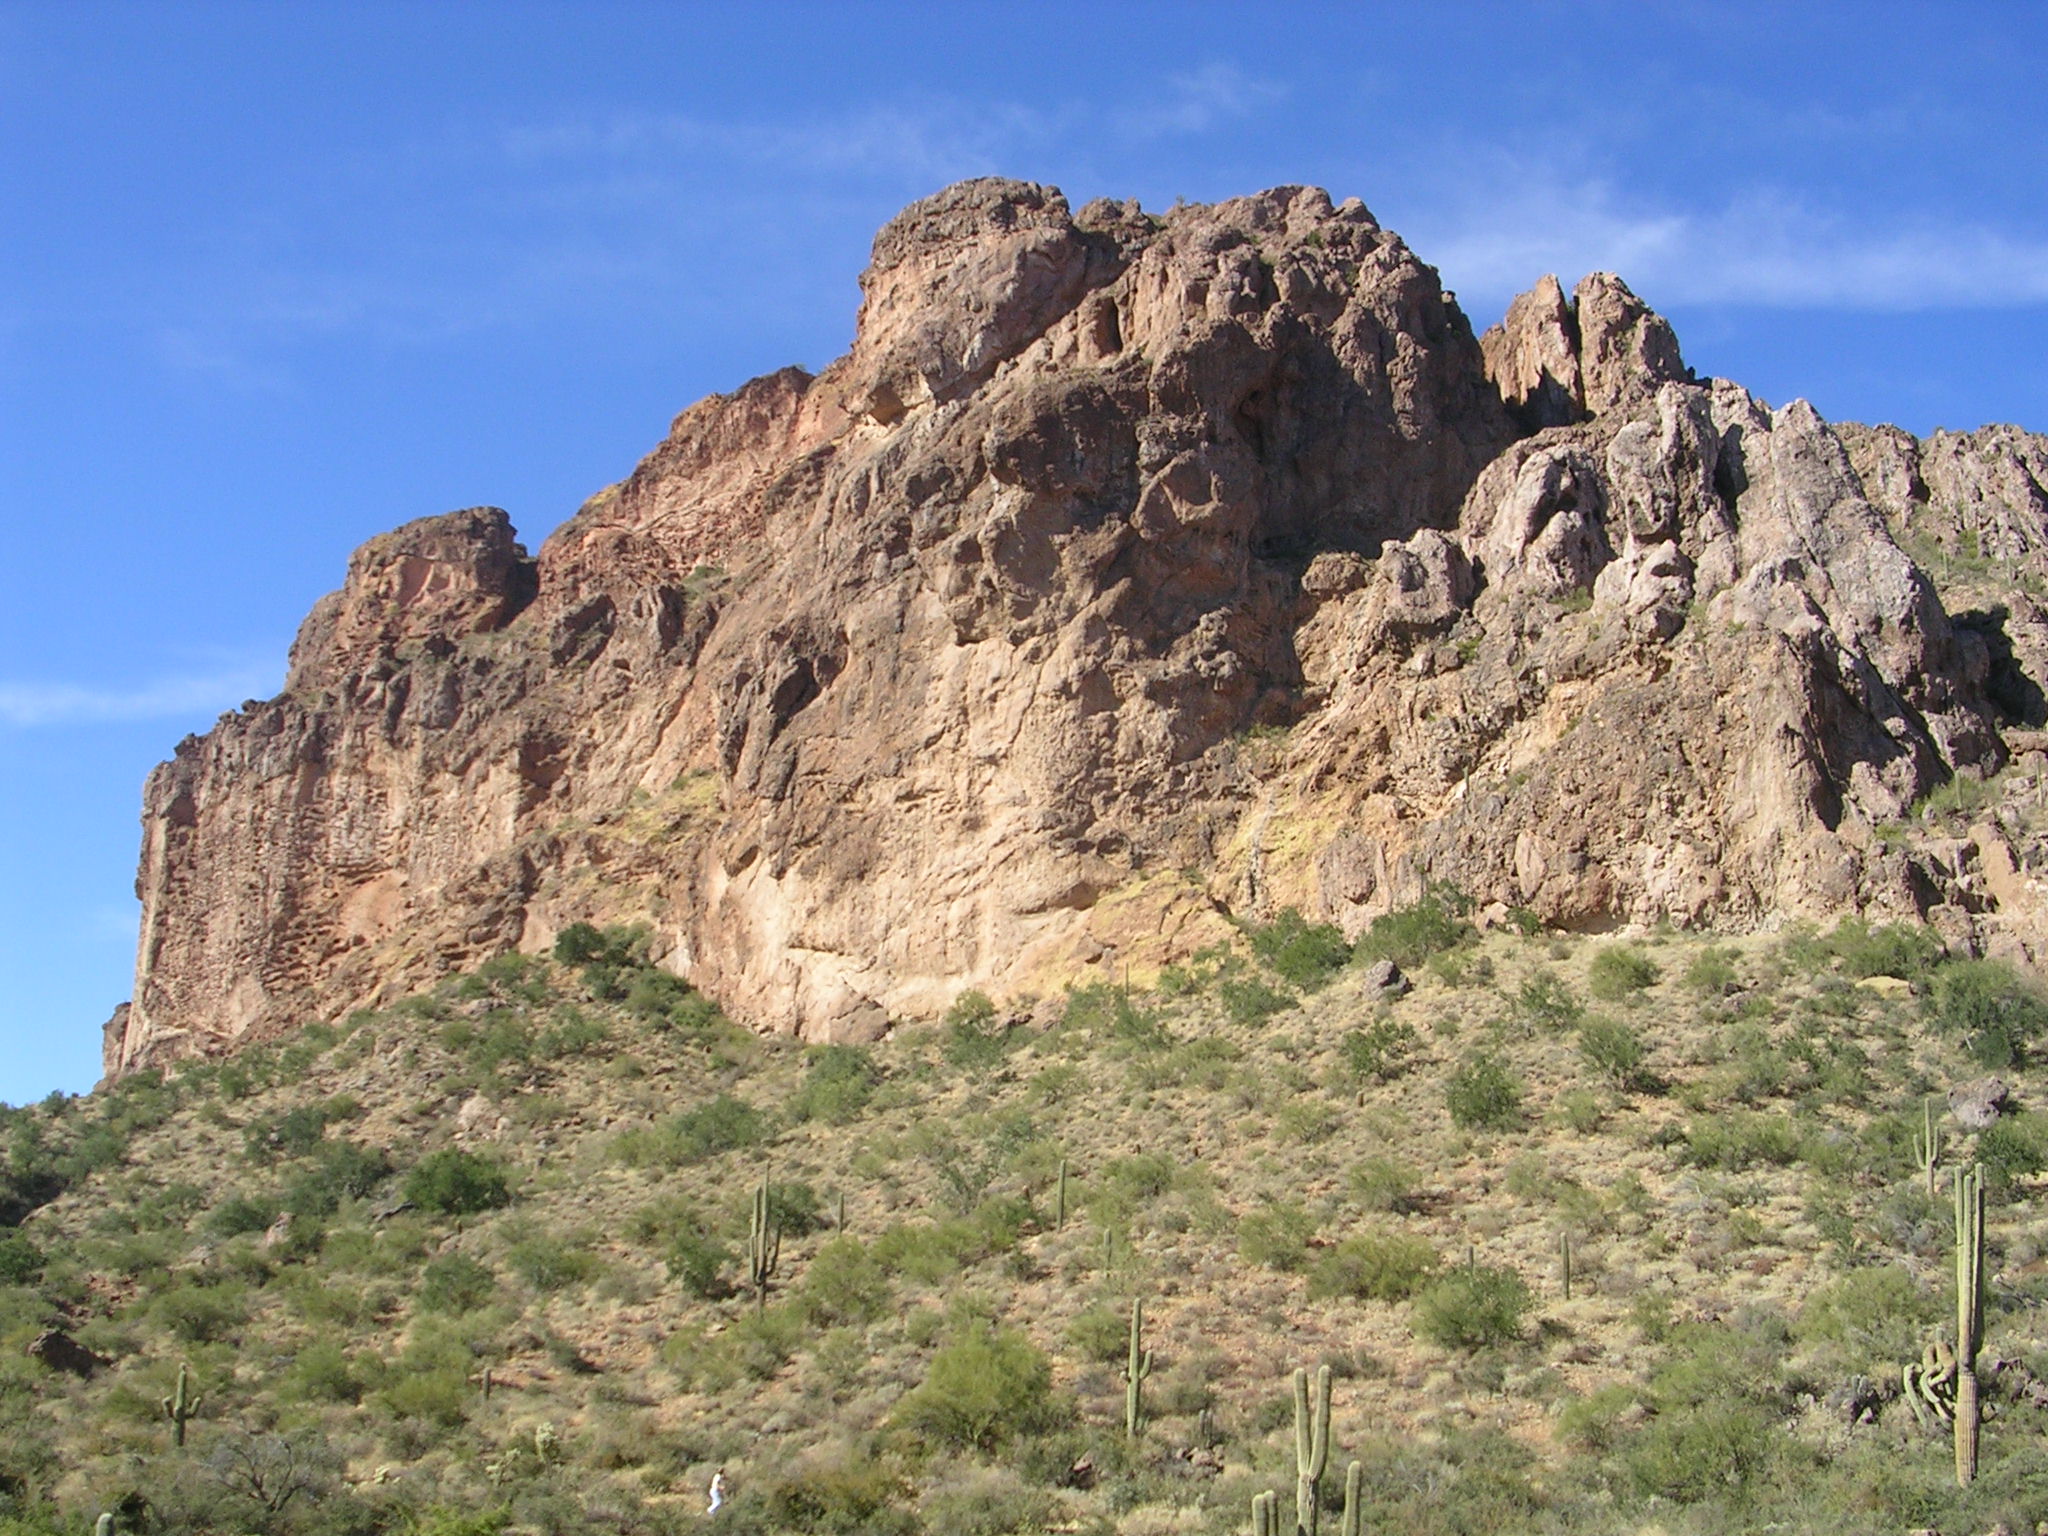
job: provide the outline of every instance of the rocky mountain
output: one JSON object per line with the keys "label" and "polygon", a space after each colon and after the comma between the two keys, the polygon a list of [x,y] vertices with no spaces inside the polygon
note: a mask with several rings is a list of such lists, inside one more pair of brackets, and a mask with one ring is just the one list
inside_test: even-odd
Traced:
{"label": "rocky mountain", "polygon": [[[1074,212],[1054,188],[984,178],[915,203],[877,236],[852,351],[815,377],[791,368],[692,406],[629,478],[597,495],[530,557],[493,508],[424,519],[369,541],[296,639],[286,691],[186,740],[146,785],[137,996],[107,1033],[109,1071],[222,1048],[379,1000],[501,949],[539,949],[574,920],[652,919],[660,958],[757,1029],[860,1040],[975,987],[1017,1001],[1086,974],[1144,974],[1287,904],[1352,932],[1437,883],[1570,929],[1645,922],[1748,927],[1789,914],[1919,914],[1957,945],[2031,958],[2048,939],[2035,882],[2047,629],[2048,441],[2006,427],[1919,442],[1890,428],[1833,428],[1802,401],[1774,410],[1727,380],[1695,380],[1668,325],[1612,275],[1540,283],[1479,337],[1435,273],[1360,204],[1299,187],[1158,215],[1102,200]],[[1914,813],[1928,794],[2014,765],[1961,827]]]}

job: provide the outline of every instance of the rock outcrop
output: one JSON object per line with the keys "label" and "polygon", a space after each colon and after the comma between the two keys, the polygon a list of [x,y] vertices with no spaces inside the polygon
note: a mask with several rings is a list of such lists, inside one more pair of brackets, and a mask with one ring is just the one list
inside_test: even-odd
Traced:
{"label": "rock outcrop", "polygon": [[[369,542],[304,625],[286,692],[186,741],[146,786],[138,995],[109,1048],[109,1069],[223,1047],[375,1000],[500,949],[541,947],[572,920],[652,919],[660,956],[757,1028],[859,1039],[976,986],[1017,996],[1111,964],[1141,971],[1229,933],[1227,917],[1291,902],[1352,929],[1438,880],[1557,922],[1758,922],[1780,912],[1963,910],[1940,863],[1878,833],[1941,780],[1996,770],[2007,750],[1984,627],[1957,624],[1887,527],[1882,475],[1928,474],[1926,450],[1838,434],[1801,403],[1773,411],[1726,381],[1694,382],[1668,326],[1611,275],[1537,287],[1482,342],[1429,269],[1359,204],[1298,187],[1162,215],[993,178],[961,184],[911,207],[877,236],[853,350],[817,377],[789,369],[691,407],[629,479],[595,497],[530,559],[490,509],[423,520]],[[1984,477],[1985,507],[2016,491]]]}

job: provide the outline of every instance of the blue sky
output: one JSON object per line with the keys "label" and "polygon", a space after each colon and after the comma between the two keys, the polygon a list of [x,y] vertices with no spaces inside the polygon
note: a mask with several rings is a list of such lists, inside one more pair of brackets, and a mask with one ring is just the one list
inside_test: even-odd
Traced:
{"label": "blue sky", "polygon": [[364,538],[412,517],[479,503],[506,506],[531,547],[593,490],[624,475],[690,400],[792,361],[818,368],[846,346],[871,233],[901,205],[961,176],[997,172],[1161,206],[1303,181],[1359,197],[1441,270],[1480,326],[1541,273],[1613,268],[1673,319],[1692,364],[1835,417],[1892,420],[1919,432],[2006,419],[2048,430],[2047,24],[2038,5],[1703,5],[822,5],[0,4],[0,956],[0,1101],[88,1087],[98,1072],[98,1024],[130,988],[139,787],[149,768],[226,707],[277,691],[295,625]]}

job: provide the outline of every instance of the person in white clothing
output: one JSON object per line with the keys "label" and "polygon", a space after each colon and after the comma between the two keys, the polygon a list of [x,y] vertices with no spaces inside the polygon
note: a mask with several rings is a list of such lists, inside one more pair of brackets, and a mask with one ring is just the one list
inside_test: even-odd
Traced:
{"label": "person in white clothing", "polygon": [[715,1471],[709,1487],[709,1506],[706,1514],[714,1514],[718,1511],[725,1499],[725,1479],[723,1467]]}

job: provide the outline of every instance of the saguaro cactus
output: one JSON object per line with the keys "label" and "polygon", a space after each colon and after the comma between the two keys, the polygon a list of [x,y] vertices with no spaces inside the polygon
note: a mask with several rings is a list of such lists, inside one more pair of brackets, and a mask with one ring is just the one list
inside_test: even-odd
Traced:
{"label": "saguaro cactus", "polygon": [[1563,1231],[1559,1236],[1560,1265],[1563,1299],[1567,1301],[1572,1300],[1573,1270],[1572,1244],[1569,1231]]}
{"label": "saguaro cactus", "polygon": [[181,1449],[186,1443],[186,1425],[196,1413],[203,1396],[190,1390],[188,1365],[181,1362],[174,1395],[160,1399],[163,1413],[172,1425],[173,1445]]}
{"label": "saguaro cactus", "polygon": [[1069,1186],[1069,1161],[1064,1157],[1059,1160],[1057,1182],[1055,1229],[1063,1229],[1067,1218]]}
{"label": "saguaro cactus", "polygon": [[1253,1536],[1283,1536],[1278,1529],[1278,1495],[1276,1491],[1270,1490],[1252,1495]]}
{"label": "saguaro cactus", "polygon": [[754,1192],[748,1248],[749,1279],[754,1288],[758,1312],[764,1310],[767,1285],[779,1264],[781,1232],[771,1208],[769,1182],[764,1178]]}
{"label": "saguaro cactus", "polygon": [[1955,1470],[1959,1488],[1971,1485],[1977,1469],[1980,1414],[1978,1386],[1974,1365],[1981,1346],[1983,1315],[1984,1197],[1981,1168],[1956,1169],[1953,1181],[1956,1244],[1957,1310],[1956,1381],[1954,1432]]}
{"label": "saguaro cactus", "polygon": [[1135,1439],[1139,1435],[1143,1418],[1142,1384],[1152,1371],[1152,1352],[1142,1347],[1143,1314],[1142,1301],[1136,1298],[1132,1302],[1127,1366],[1126,1407],[1126,1432],[1128,1438]]}
{"label": "saguaro cactus", "polygon": [[1941,1151],[1941,1132],[1933,1111],[1933,1100],[1929,1098],[1923,1100],[1923,1130],[1914,1134],[1913,1142],[1916,1161],[1922,1168],[1927,1195],[1931,1199],[1937,1195],[1936,1175]]}
{"label": "saguaro cactus", "polygon": [[1296,1503],[1298,1536],[1317,1536],[1319,1521],[1319,1483],[1328,1462],[1331,1409],[1331,1369],[1323,1364],[1316,1373],[1314,1403],[1312,1407],[1308,1371],[1298,1367],[1293,1374],[1297,1463]]}
{"label": "saguaro cactus", "polygon": [[1355,1460],[1348,1463],[1346,1470],[1344,1502],[1341,1527],[1341,1536],[1363,1536],[1362,1464]]}

